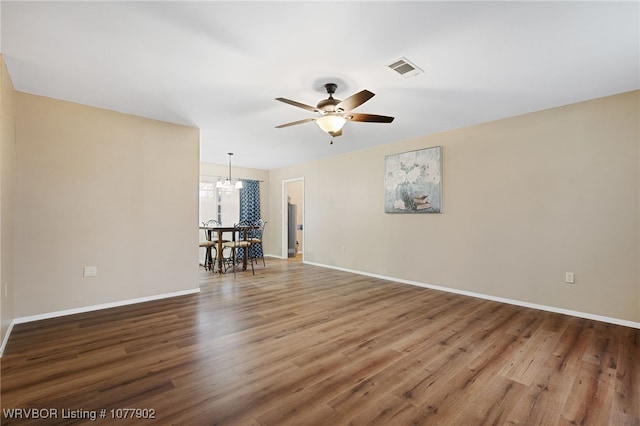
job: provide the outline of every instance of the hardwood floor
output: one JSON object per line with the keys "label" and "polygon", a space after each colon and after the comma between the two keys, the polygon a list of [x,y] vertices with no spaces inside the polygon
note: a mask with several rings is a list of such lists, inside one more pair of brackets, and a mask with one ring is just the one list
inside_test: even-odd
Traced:
{"label": "hardwood floor", "polygon": [[[14,329],[1,362],[2,424],[85,424],[288,425],[507,425],[640,425],[640,330],[410,286],[283,260],[267,259],[267,267],[258,266],[255,273],[221,276],[202,271],[200,294],[18,325]],[[58,419],[19,420],[7,418],[11,408],[51,409]],[[112,417],[147,417],[153,413],[155,420],[117,419]],[[95,409],[96,422],[88,418]]]}

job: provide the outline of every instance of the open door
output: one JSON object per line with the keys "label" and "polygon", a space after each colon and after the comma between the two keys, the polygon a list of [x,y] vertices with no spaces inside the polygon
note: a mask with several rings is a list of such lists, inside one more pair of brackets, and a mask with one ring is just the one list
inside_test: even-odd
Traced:
{"label": "open door", "polygon": [[282,258],[298,259],[302,259],[304,254],[304,178],[297,178],[283,181],[283,186],[282,199],[283,203],[282,208],[282,250],[281,252]]}

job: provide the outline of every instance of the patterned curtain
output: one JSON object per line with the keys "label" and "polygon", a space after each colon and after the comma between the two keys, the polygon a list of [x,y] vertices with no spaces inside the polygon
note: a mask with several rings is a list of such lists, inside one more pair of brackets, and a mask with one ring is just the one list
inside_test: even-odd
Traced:
{"label": "patterned curtain", "polygon": [[[252,180],[242,179],[243,187],[240,191],[240,200],[239,207],[240,211],[239,216],[240,221],[247,220],[251,222],[255,222],[261,218],[260,209],[260,182],[256,180]],[[255,245],[250,248],[249,256],[253,257],[263,257],[262,249],[260,245]]]}

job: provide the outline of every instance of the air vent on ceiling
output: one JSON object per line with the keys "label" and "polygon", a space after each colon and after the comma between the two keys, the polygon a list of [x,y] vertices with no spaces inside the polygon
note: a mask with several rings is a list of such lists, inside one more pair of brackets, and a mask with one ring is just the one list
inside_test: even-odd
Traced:
{"label": "air vent on ceiling", "polygon": [[408,78],[416,76],[424,72],[423,70],[413,63],[406,58],[403,57],[387,65],[390,69],[396,72],[405,78]]}

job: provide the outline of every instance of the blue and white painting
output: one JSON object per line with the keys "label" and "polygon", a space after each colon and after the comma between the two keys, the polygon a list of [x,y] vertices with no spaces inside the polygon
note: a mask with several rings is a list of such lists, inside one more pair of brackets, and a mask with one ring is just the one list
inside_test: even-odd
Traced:
{"label": "blue and white painting", "polygon": [[385,193],[384,200],[386,213],[441,213],[442,201],[442,175],[441,146],[385,156]]}

